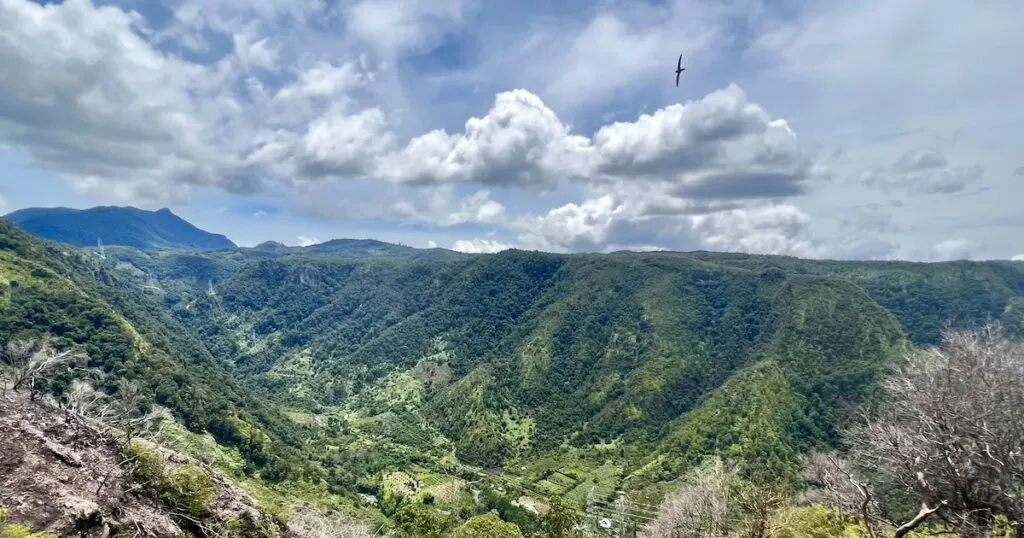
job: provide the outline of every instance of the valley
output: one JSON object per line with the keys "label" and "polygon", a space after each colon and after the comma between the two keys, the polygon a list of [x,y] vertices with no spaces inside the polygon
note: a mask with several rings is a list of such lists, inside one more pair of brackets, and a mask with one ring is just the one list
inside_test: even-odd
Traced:
{"label": "valley", "polygon": [[139,249],[113,245],[81,249],[32,237],[8,221],[0,220],[0,344],[49,335],[56,348],[80,348],[88,359],[49,381],[48,391],[59,396],[77,379],[86,379],[110,395],[121,377],[138,381],[152,401],[171,410],[175,423],[164,442],[205,461],[264,495],[269,507],[301,501],[400,531],[409,520],[428,527],[444,514],[443,529],[492,511],[527,534],[540,536],[561,511],[640,527],[656,519],[659,504],[710,456],[736,463],[746,482],[786,489],[802,488],[804,454],[839,446],[853,407],[878,397],[882,379],[913,349],[938,343],[946,325],[969,327],[998,319],[1011,335],[1024,330],[1024,262],[848,262],[705,252],[669,252],[560,255],[516,250],[480,255],[342,239],[303,248],[272,245],[204,251]]}

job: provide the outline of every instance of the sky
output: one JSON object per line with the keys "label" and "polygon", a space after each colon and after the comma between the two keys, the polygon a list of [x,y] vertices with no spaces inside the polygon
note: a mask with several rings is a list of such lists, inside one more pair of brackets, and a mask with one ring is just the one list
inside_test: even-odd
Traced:
{"label": "sky", "polygon": [[[66,0],[58,2],[0,0],[0,214],[31,206],[131,205],[151,209],[166,207],[204,229],[225,234],[241,246],[272,240],[296,246],[347,236],[481,253],[514,248],[562,252],[669,249],[731,251],[848,259],[1024,259],[1024,79],[1024,3],[1014,0],[635,0],[486,2],[482,0]],[[675,67],[681,53],[686,69],[675,86]]]}

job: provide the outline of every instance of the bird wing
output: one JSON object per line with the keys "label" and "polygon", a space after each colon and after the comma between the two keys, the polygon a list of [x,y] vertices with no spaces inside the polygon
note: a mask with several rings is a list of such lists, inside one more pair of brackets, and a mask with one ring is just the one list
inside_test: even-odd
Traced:
{"label": "bird wing", "polygon": [[680,54],[677,63],[677,69],[679,69],[681,68],[681,64],[682,54]]}

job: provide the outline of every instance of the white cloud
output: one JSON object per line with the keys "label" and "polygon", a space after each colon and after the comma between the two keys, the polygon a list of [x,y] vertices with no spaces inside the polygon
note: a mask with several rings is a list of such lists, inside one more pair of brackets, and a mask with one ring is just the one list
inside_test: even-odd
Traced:
{"label": "white cloud", "polygon": [[868,186],[886,193],[897,191],[905,191],[910,194],[951,194],[961,192],[984,179],[985,169],[979,165],[954,166],[940,153],[931,149],[914,149],[899,156],[893,164],[886,168],[878,168],[862,172],[859,179]]}
{"label": "white cloud", "polygon": [[268,214],[266,211],[262,210],[257,210],[251,215],[254,217],[259,218],[267,216]]}
{"label": "white cloud", "polygon": [[647,181],[672,183],[679,197],[717,199],[780,198],[802,193],[808,181],[827,177],[826,172],[809,158],[784,120],[772,118],[764,109],[748,101],[744,92],[735,84],[695,101],[667,107],[631,122],[619,122],[604,126],[591,138],[574,135],[538,97],[522,89],[499,94],[487,116],[467,120],[465,132],[453,135],[438,130],[413,139],[402,151],[384,158],[377,174],[393,181],[414,184],[460,182],[529,189],[552,189],[560,178],[586,182],[626,182]]}
{"label": "white cloud", "polygon": [[383,160],[378,172],[380,176],[393,181],[415,184],[433,184],[453,182],[464,182],[517,188],[553,188],[562,172],[584,173],[584,170],[574,170],[572,164],[586,157],[589,141],[584,138],[570,135],[569,130],[538,97],[525,90],[515,90],[499,94],[488,114],[481,118],[470,118],[465,125],[465,132],[453,135],[437,130],[412,139],[405,148]]}
{"label": "white cloud", "polygon": [[606,250],[609,245],[616,249],[649,250],[659,249],[684,250],[709,249],[812,256],[821,254],[821,247],[810,238],[808,217],[793,205],[770,202],[759,202],[719,207],[710,207],[654,193],[638,191],[630,194],[608,194],[585,200],[582,204],[571,203],[552,209],[544,215],[525,218],[513,225],[520,230],[519,241],[530,248],[560,252],[579,250]]}
{"label": "white cloud", "polygon": [[1010,259],[1013,261],[1024,261],[1024,254],[1019,254],[1014,256]]}
{"label": "white cloud", "polygon": [[970,240],[962,238],[955,238],[941,241],[932,246],[931,253],[931,259],[934,261],[946,261],[970,259],[976,256],[982,248],[982,245]]}
{"label": "white cloud", "polygon": [[478,253],[495,253],[510,249],[515,248],[513,245],[494,240],[475,238],[471,240],[457,240],[453,245],[452,249],[459,252],[480,254]]}
{"label": "white cloud", "polygon": [[[1024,189],[1014,157],[1024,114],[1014,89],[1024,86],[1024,73],[992,59],[1024,47],[1024,37],[1013,25],[1024,13],[1018,4],[864,0],[793,5],[790,13],[755,0],[714,4],[698,0],[668,0],[658,3],[605,2],[581,12],[560,4],[544,8],[454,0],[246,2],[239,0],[178,0],[170,24],[158,29],[138,13],[78,0],[43,5],[27,0],[0,0],[0,147],[30,157],[36,167],[60,173],[83,195],[105,202],[151,206],[179,205],[214,191],[277,198],[287,207],[338,221],[384,221],[403,233],[424,233],[446,245],[459,237],[513,237],[516,245],[553,250],[716,249],[842,257],[946,259],[1006,248],[959,229],[951,240],[938,228],[982,212],[995,217],[1015,214]],[[672,68],[680,51],[688,67],[681,89],[672,85]],[[1012,237],[1011,221],[1005,220],[991,230]],[[279,238],[317,231],[299,225]],[[525,24],[505,25],[515,14],[526,15]]]}
{"label": "white cloud", "polygon": [[313,245],[319,244],[321,242],[318,238],[314,237],[309,237],[301,235],[297,237],[298,245],[301,247],[307,247]]}
{"label": "white cloud", "polygon": [[431,249],[438,248],[438,244],[434,241],[433,240],[429,240],[427,243],[427,248]]}
{"label": "white cloud", "polygon": [[463,22],[467,11],[472,8],[472,0],[436,0],[428,2],[416,0],[362,0],[345,3],[343,10],[348,32],[358,39],[369,44],[374,51],[389,59],[401,53],[440,38],[445,32]]}

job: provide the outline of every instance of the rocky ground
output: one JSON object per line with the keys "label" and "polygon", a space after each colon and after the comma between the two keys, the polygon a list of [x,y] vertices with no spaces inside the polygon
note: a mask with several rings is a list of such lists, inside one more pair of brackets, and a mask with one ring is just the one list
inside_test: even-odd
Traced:
{"label": "rocky ground", "polygon": [[[51,401],[31,401],[26,392],[0,391],[0,506],[6,508],[12,521],[25,524],[36,530],[64,535],[87,536],[179,537],[188,531],[197,536],[204,535],[203,529],[232,529],[213,533],[220,536],[267,536],[263,531],[271,530],[270,536],[301,536],[258,510],[254,499],[223,476],[207,468],[216,491],[202,520],[197,521],[167,505],[148,487],[132,482],[126,475],[123,455],[113,436],[67,413]],[[202,466],[182,454],[154,446],[169,468],[186,463]]]}

